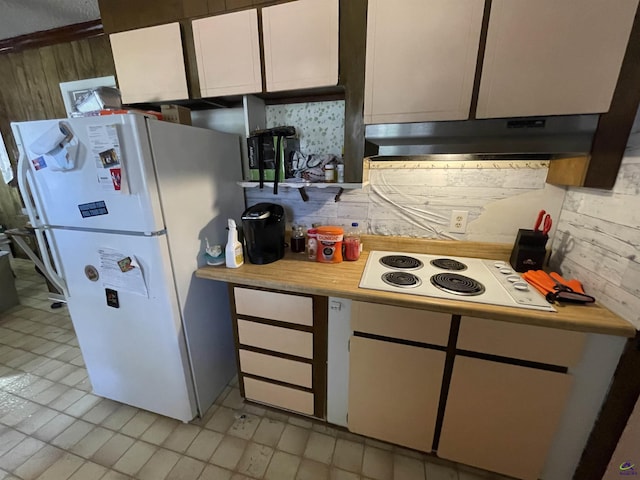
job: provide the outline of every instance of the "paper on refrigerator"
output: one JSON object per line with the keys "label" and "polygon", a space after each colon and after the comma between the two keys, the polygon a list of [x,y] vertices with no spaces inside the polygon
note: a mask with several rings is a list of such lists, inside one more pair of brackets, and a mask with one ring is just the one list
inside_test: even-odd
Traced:
{"label": "paper on refrigerator", "polygon": [[0,172],[3,179],[7,184],[13,180],[13,173],[5,145],[1,133],[0,134]]}
{"label": "paper on refrigerator", "polygon": [[128,193],[128,184],[125,177],[125,170],[116,125],[89,125],[87,129],[89,141],[90,153],[96,165],[97,171],[97,180],[102,190],[106,191],[122,193]]}
{"label": "paper on refrigerator", "polygon": [[114,249],[102,248],[98,250],[100,261],[100,276],[103,286],[121,292],[125,292],[143,296],[148,298],[148,293],[142,270],[134,255],[123,253]]}

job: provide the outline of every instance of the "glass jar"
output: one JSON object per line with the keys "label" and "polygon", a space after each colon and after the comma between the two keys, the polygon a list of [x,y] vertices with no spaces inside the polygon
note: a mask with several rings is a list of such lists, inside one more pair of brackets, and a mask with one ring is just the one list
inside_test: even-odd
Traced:
{"label": "glass jar", "polygon": [[303,226],[294,226],[292,231],[291,240],[291,248],[292,252],[297,253],[305,253],[305,237],[303,229]]}
{"label": "glass jar", "polygon": [[326,164],[324,168],[325,178],[325,182],[328,183],[335,183],[336,179],[336,174],[335,165],[333,164]]}

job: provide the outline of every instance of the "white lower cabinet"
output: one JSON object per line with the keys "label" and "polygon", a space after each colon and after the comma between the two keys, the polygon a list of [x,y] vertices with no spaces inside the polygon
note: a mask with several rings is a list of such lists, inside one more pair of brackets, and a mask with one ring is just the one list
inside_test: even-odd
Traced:
{"label": "white lower cabinet", "polygon": [[323,297],[293,294],[262,289],[234,286],[231,291],[233,318],[240,391],[247,400],[318,418],[325,418],[326,392],[326,371],[327,299]]}
{"label": "white lower cabinet", "polygon": [[572,381],[567,374],[457,355],[455,359],[437,454],[442,458],[527,480],[537,480],[541,473],[568,397]]}
{"label": "white lower cabinet", "polygon": [[349,400],[348,417],[348,429],[353,432],[422,451],[431,451],[434,434],[445,361],[445,352],[437,350],[353,336],[350,342]]}
{"label": "white lower cabinet", "polygon": [[[585,335],[581,333],[479,318],[468,317],[354,301],[351,308],[351,329],[349,363],[348,429],[355,433],[425,452],[435,451],[438,457],[524,480],[535,480],[546,474],[547,462],[573,388],[572,369],[578,368],[585,351]],[[561,478],[553,475],[544,478]]]}

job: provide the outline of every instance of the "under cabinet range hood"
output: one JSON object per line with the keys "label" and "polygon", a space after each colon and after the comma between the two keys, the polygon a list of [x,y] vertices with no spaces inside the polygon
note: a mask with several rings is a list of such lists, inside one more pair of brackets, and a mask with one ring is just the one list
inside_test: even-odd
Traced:
{"label": "under cabinet range hood", "polygon": [[448,154],[461,154],[500,157],[506,154],[533,154],[549,156],[590,153],[593,135],[598,125],[599,115],[573,115],[569,116],[537,117],[414,123],[366,125],[365,136],[368,143],[367,150],[371,156],[402,156]]}

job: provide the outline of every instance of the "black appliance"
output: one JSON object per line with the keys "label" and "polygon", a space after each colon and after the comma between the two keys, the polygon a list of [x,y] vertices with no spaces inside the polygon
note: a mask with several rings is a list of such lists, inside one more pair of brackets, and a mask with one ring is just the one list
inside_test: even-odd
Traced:
{"label": "black appliance", "polygon": [[249,172],[251,180],[260,182],[260,188],[263,188],[264,181],[270,181],[274,182],[273,193],[278,194],[278,183],[292,177],[291,166],[291,159],[295,151],[299,149],[299,143],[293,137],[296,133],[295,127],[289,126],[281,126],[263,130],[253,131],[247,141],[248,146]]}
{"label": "black appliance", "polygon": [[271,263],[280,259],[284,256],[285,248],[285,228],[286,218],[284,208],[278,204],[266,203],[259,203],[245,210],[241,217],[242,221],[244,237],[249,261],[254,264],[266,264]]}

